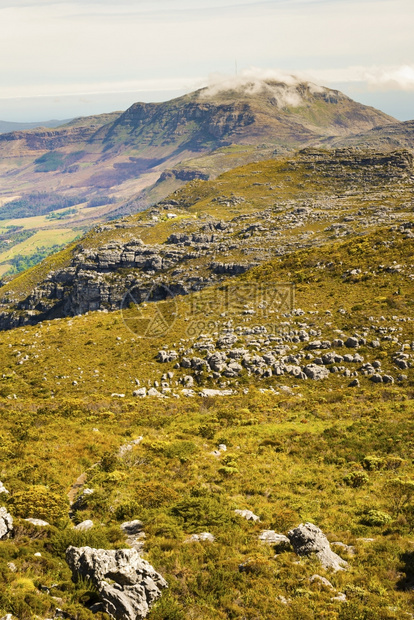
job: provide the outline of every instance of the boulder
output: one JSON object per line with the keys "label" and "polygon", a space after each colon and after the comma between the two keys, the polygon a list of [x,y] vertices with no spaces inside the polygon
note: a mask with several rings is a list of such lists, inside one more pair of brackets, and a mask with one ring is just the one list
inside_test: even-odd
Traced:
{"label": "boulder", "polygon": [[273,546],[279,551],[283,551],[291,549],[291,544],[289,539],[284,535],[277,533],[273,530],[263,530],[259,536],[259,540],[265,543]]}
{"label": "boulder", "polygon": [[330,589],[334,589],[334,588],[330,581],[324,577],[317,574],[313,574],[309,579],[309,581],[311,584],[315,583],[319,585],[324,586]]}
{"label": "boulder", "polygon": [[287,535],[294,550],[300,556],[308,556],[314,553],[324,568],[331,568],[335,571],[342,570],[348,565],[343,559],[332,551],[328,540],[325,535],[318,527],[311,523],[306,523],[300,525],[294,529],[289,531]]}
{"label": "boulder", "polygon": [[143,388],[139,388],[133,392],[133,396],[135,397],[139,397],[143,398],[146,397],[147,393],[147,391],[145,387],[141,387]]}
{"label": "boulder", "polygon": [[50,525],[49,523],[41,519],[33,518],[26,518],[25,521],[30,523],[33,525],[40,527],[45,527]]}
{"label": "boulder", "polygon": [[86,531],[92,528],[93,528],[94,524],[92,520],[86,520],[76,525],[74,529],[78,531]]}
{"label": "boulder", "polygon": [[0,482],[0,493],[10,494],[9,493],[9,491],[7,490],[2,482]]}
{"label": "boulder", "polygon": [[215,537],[210,533],[206,532],[203,532],[199,534],[194,534],[189,537],[186,542],[200,542],[204,541],[213,542],[215,541]]}
{"label": "boulder", "polygon": [[359,339],[355,337],[349,337],[345,342],[345,346],[349,348],[355,348],[359,346]]}
{"label": "boulder", "polygon": [[259,517],[249,510],[243,510],[237,509],[234,511],[236,515],[240,516],[245,519],[255,521],[255,522],[260,521],[260,517]]}
{"label": "boulder", "polygon": [[87,547],[76,547],[70,546],[66,551],[66,559],[75,580],[80,577],[91,581],[98,591],[104,612],[119,620],[139,620],[145,618],[153,604],[161,597],[161,589],[168,587],[166,582],[147,561],[143,560],[135,549],[104,550]]}
{"label": "boulder", "polygon": [[13,519],[11,515],[7,511],[6,507],[0,507],[0,540],[6,539],[10,537],[13,531]]}
{"label": "boulder", "polygon": [[330,373],[328,369],[322,366],[315,364],[309,364],[303,368],[304,372],[309,379],[316,380],[321,380],[329,377]]}
{"label": "boulder", "polygon": [[199,395],[205,398],[209,397],[224,396],[229,396],[233,394],[233,390],[229,389],[220,390],[216,389],[204,388],[204,389],[200,391]]}
{"label": "boulder", "polygon": [[133,536],[138,534],[139,533],[143,530],[143,525],[142,521],[138,520],[134,520],[122,523],[120,527],[123,532],[129,536]]}

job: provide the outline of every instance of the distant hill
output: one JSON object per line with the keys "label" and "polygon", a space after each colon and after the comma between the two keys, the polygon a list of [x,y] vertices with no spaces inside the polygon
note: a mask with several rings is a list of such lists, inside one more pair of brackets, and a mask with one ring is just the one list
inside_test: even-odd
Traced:
{"label": "distant hill", "polygon": [[42,127],[53,128],[58,127],[64,124],[69,122],[69,120],[53,120],[37,122],[15,122],[1,121],[0,119],[0,134],[7,133],[15,131],[28,130],[34,129]]}
{"label": "distant hill", "polygon": [[[147,208],[190,181],[212,179],[225,171],[247,163],[282,157],[296,150],[317,145],[340,146],[341,142],[374,130],[398,132],[404,124],[376,109],[356,102],[340,92],[305,82],[296,81],[292,78],[284,82],[272,80],[246,80],[239,84],[220,83],[163,103],[136,103],[123,113],[119,111],[74,119],[60,126],[14,131],[0,135],[0,207],[4,212],[4,234],[8,235],[7,226],[17,226],[46,235],[48,245],[56,245],[55,234],[70,234],[71,239],[98,223]],[[48,195],[48,212],[24,209],[24,219],[12,217],[14,199],[26,204],[34,204],[31,197]],[[30,249],[17,244],[9,251],[10,242],[16,240],[7,237],[7,252],[0,255],[0,275],[5,272],[12,257]],[[66,199],[74,206],[69,212],[58,208]]]}
{"label": "distant hill", "polygon": [[357,146],[361,148],[373,148],[385,151],[389,151],[398,148],[405,148],[414,152],[414,120],[407,121],[376,127],[366,132],[361,133],[343,138],[329,138],[325,144],[329,144],[336,147],[341,146]]}

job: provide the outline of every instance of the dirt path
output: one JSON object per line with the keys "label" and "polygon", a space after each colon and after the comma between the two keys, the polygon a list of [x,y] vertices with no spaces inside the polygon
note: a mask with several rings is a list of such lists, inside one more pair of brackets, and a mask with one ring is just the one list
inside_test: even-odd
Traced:
{"label": "dirt path", "polygon": [[72,485],[67,495],[69,500],[70,505],[72,505],[78,492],[84,485],[86,481],[87,476],[87,472],[83,472],[76,480]]}

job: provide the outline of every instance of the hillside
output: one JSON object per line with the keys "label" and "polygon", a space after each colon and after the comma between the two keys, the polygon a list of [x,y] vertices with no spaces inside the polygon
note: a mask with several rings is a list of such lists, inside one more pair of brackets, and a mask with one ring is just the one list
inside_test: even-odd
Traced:
{"label": "hillside", "polygon": [[[187,182],[196,179],[213,179],[220,173],[246,163],[281,157],[298,148],[368,131],[378,126],[398,127],[395,120],[379,111],[355,102],[337,91],[292,79],[285,83],[268,80],[242,82],[236,88],[230,84],[219,83],[165,103],[136,103],[126,111],[75,119],[57,128],[42,128],[30,131],[17,131],[0,135],[0,216],[2,220],[0,247],[0,277],[9,276],[59,248],[63,243],[76,239],[95,224],[140,211],[158,202]],[[32,204],[34,196],[46,196],[47,209],[36,208],[14,212],[14,201]],[[59,206],[67,200],[74,206],[64,210]]]}
{"label": "hillside", "polygon": [[196,291],[248,270],[264,260],[305,248],[322,245],[330,239],[361,235],[387,223],[402,223],[412,218],[413,157],[407,150],[388,153],[347,149],[330,151],[306,149],[291,158],[264,161],[232,170],[211,181],[194,180],[150,210],[94,229],[82,241],[0,288],[1,315],[0,326],[7,328],[60,316],[70,316],[96,309],[118,309],[129,288],[136,288],[143,297],[152,285],[158,287],[161,297],[164,284],[176,295]]}
{"label": "hillside", "polygon": [[[6,490],[0,496],[14,520],[14,537],[0,541],[0,611],[20,619],[53,617],[56,613],[85,620],[105,620],[97,590],[83,579],[74,584],[64,554],[69,545],[109,549],[136,548],[167,581],[168,587],[148,615],[148,620],[234,618],[291,620],[329,618],[333,620],[410,620],[413,601],[413,420],[413,212],[405,213],[397,198],[394,222],[380,222],[369,231],[326,240],[320,247],[304,248],[270,259],[231,280],[173,300],[146,305],[165,320],[168,330],[143,332],[148,320],[134,303],[117,312],[94,312],[1,333],[2,482]],[[315,554],[297,555],[284,536],[304,521],[320,526],[345,571],[324,567]],[[282,283],[296,285],[293,306],[282,294],[271,304]],[[120,525],[137,519],[135,536],[127,535]],[[366,208],[377,198],[377,192],[368,192]],[[51,525],[36,525],[24,519],[41,519]]]}
{"label": "hillside", "polygon": [[0,119],[0,134],[13,132],[16,131],[29,130],[38,128],[43,127],[49,127],[51,128],[58,127],[70,121],[67,120],[54,120],[38,122],[15,122],[1,121]]}
{"label": "hillside", "polygon": [[237,90],[204,89],[165,103],[148,104],[136,103],[125,112],[78,119],[58,129],[11,133],[0,136],[2,196],[19,193],[30,183],[31,190],[94,194],[99,190],[113,193],[120,198],[131,197],[133,192],[152,184],[164,170],[201,153],[208,153],[220,147],[235,144],[274,147],[291,150],[310,143],[323,136],[344,136],[395,122],[392,118],[377,110],[358,104],[339,92],[303,83],[293,85],[264,81],[252,89],[249,83]]}
{"label": "hillside", "polygon": [[372,148],[383,151],[387,151],[402,148],[409,149],[412,153],[414,150],[414,121],[406,121],[381,127],[376,127],[366,132],[359,133],[353,136],[349,136],[345,138],[328,138],[324,144],[337,147],[350,146],[364,148]]}

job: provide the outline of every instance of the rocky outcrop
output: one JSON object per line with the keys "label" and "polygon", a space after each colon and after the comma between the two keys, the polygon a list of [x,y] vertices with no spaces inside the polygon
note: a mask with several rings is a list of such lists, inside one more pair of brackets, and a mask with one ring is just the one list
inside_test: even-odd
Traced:
{"label": "rocky outcrop", "polygon": [[154,603],[160,598],[162,589],[168,587],[166,582],[147,561],[143,560],[135,549],[104,550],[87,547],[78,548],[71,546],[66,550],[66,558],[75,580],[80,577],[90,580],[96,588],[102,601],[101,610],[118,620],[139,620],[146,617]]}
{"label": "rocky outcrop", "polygon": [[13,519],[11,515],[10,515],[5,507],[0,507],[0,540],[6,539],[10,537],[13,531]]}
{"label": "rocky outcrop", "polygon": [[328,540],[323,532],[318,527],[311,523],[306,523],[300,525],[294,529],[289,531],[287,535],[294,550],[300,556],[306,556],[315,555],[325,569],[331,568],[335,571],[342,570],[347,566],[347,562],[332,551]]}

